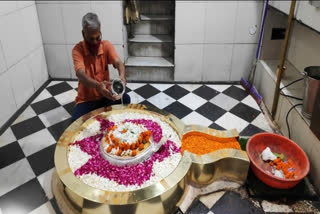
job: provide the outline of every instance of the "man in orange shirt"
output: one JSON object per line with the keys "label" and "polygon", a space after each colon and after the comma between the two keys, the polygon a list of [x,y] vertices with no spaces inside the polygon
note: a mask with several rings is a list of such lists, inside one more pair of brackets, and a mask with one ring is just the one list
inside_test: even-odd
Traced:
{"label": "man in orange shirt", "polygon": [[[125,69],[124,65],[119,58],[112,44],[106,40],[102,40],[102,35],[100,29],[100,22],[97,15],[93,13],[87,13],[82,20],[82,32],[84,40],[75,45],[72,51],[72,54],[75,71],[79,81],[78,84],[78,94],[75,101],[76,105],[73,114],[72,119],[73,121],[77,119],[81,116],[95,109],[105,106],[121,103],[120,98],[113,95],[110,90],[111,86],[108,65],[111,64],[118,70],[120,79],[126,84]],[[129,95],[125,93],[123,96],[123,100],[124,104],[130,104],[130,99]]]}

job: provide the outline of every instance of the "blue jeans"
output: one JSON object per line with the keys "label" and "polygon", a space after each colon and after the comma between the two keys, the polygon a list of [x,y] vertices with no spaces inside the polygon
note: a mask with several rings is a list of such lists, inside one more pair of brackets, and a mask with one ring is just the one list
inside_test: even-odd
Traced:
{"label": "blue jeans", "polygon": [[[106,98],[102,98],[102,99],[94,101],[90,101],[77,104],[74,109],[73,112],[72,118],[72,122],[76,120],[83,115],[92,111],[99,108],[111,105],[120,104],[121,104],[121,99],[119,100],[113,101]],[[129,95],[125,93],[123,96],[123,104],[130,104],[131,100],[130,96]]]}

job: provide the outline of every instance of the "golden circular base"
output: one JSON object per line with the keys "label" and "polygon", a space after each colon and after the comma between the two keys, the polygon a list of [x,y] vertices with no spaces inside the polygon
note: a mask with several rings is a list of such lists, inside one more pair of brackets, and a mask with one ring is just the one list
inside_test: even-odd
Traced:
{"label": "golden circular base", "polygon": [[249,160],[245,152],[240,150],[228,149],[219,150],[205,155],[195,155],[186,151],[175,170],[167,177],[152,185],[138,190],[125,192],[114,192],[106,191],[89,186],[84,183],[74,175],[69,166],[67,158],[68,147],[74,140],[75,135],[94,120],[98,115],[104,117],[110,114],[122,112],[136,112],[153,115],[168,123],[178,134],[180,139],[184,133],[191,131],[198,131],[220,137],[238,137],[237,130],[223,131],[218,131],[205,127],[194,125],[186,125],[173,115],[167,113],[157,109],[146,109],[146,106],[137,104],[125,106],[121,105],[110,106],[105,108],[98,109],[83,116],[69,126],[62,135],[57,145],[54,158],[55,160],[56,171],[52,178],[52,189],[58,204],[62,212],[66,214],[70,213],[75,214],[81,213],[84,214],[113,214],[117,213],[136,214],[167,214],[172,212],[184,199],[184,195],[186,186],[190,185],[202,187],[208,185],[218,180],[228,180],[243,184],[246,178],[249,165]]}
{"label": "golden circular base", "polygon": [[52,192],[56,199],[58,205],[60,209],[63,214],[119,214],[123,213],[128,214],[145,214],[146,212],[154,214],[169,214],[173,212],[176,208],[176,206],[184,193],[185,185],[185,179],[183,179],[175,186],[159,196],[152,198],[148,200],[133,204],[112,205],[105,203],[99,203],[92,201],[86,199],[81,197],[75,193],[62,183],[62,182],[55,170],[52,176]]}
{"label": "golden circular base", "polygon": [[61,212],[65,214],[79,214],[82,212],[78,210],[73,206],[73,205],[66,194],[65,193],[65,186],[64,186],[55,170],[53,171],[51,183],[52,192],[55,198]]}

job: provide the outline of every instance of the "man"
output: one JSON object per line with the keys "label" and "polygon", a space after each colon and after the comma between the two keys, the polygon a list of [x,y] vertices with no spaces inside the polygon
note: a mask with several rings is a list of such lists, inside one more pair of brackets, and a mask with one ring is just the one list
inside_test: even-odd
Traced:
{"label": "man", "polygon": [[[84,40],[74,46],[72,53],[74,68],[79,81],[78,86],[78,94],[75,100],[75,107],[72,118],[73,121],[85,114],[95,109],[105,106],[121,103],[120,97],[114,96],[111,92],[111,86],[108,67],[108,64],[112,64],[119,72],[119,77],[126,85],[125,69],[124,65],[119,58],[112,44],[108,41],[102,39],[102,35],[100,29],[100,22],[97,15],[93,13],[87,13],[82,20],[82,33]],[[123,98],[124,104],[130,104],[130,96],[124,93]]]}

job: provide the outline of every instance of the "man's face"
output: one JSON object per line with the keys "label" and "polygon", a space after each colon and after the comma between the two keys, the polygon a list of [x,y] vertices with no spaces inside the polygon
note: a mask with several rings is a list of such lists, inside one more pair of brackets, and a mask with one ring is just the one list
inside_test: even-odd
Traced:
{"label": "man's face", "polygon": [[98,44],[101,40],[101,33],[100,28],[98,29],[93,29],[95,30],[90,29],[86,29],[82,31],[84,39],[84,40],[90,44],[94,45]]}

